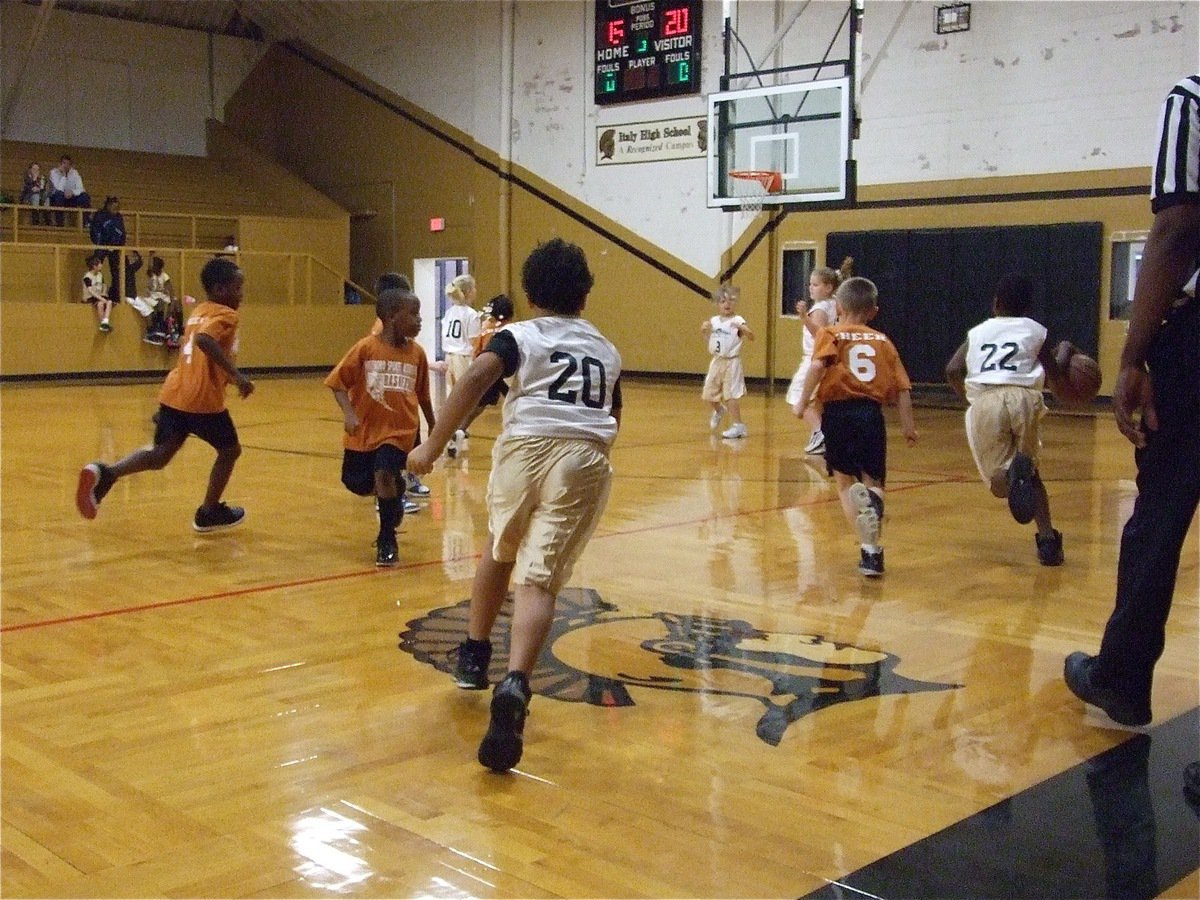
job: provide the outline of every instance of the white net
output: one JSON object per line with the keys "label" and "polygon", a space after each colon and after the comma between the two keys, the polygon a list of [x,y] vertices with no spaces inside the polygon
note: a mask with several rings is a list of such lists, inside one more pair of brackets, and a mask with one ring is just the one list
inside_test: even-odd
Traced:
{"label": "white net", "polygon": [[771,193],[779,191],[781,187],[781,179],[779,173],[771,171],[731,171],[729,181],[733,196],[740,198],[742,211],[753,213],[761,212],[765,201]]}

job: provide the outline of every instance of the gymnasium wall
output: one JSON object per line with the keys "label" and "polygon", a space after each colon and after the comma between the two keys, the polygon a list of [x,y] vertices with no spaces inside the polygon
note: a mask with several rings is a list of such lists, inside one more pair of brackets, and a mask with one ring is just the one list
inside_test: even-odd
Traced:
{"label": "gymnasium wall", "polygon": [[[517,164],[504,167],[496,156],[447,124],[309,49],[277,47],[268,54],[227,108],[227,124],[265,154],[279,157],[307,178],[326,180],[326,191],[338,198],[339,183],[353,183],[354,174],[387,183],[396,196],[394,258],[403,270],[411,257],[469,256],[485,297],[503,289],[519,297],[519,263],[537,241],[556,234],[577,241],[587,252],[598,281],[588,315],[618,343],[630,371],[700,374],[708,363],[698,324],[712,311],[705,299],[716,280]],[[721,261],[727,267],[737,262],[735,281],[743,286],[743,311],[760,338],[744,349],[746,370],[752,378],[788,378],[799,358],[801,324],[773,312],[780,308],[782,244],[791,241],[814,242],[819,263],[824,265],[826,236],[829,232],[1100,222],[1105,246],[1115,232],[1149,228],[1146,167],[1126,169],[863,186],[858,210],[823,209],[790,213],[771,222],[763,213],[734,242]],[[1093,297],[1103,367],[1113,367],[1125,324],[1107,321],[1108,253],[1103,252],[1099,294]],[[288,112],[322,97],[326,113],[318,123],[299,120]],[[434,235],[427,228],[432,216],[446,216],[447,230]],[[503,207],[510,219],[509,228],[498,228]],[[414,173],[411,159],[422,160]]]}
{"label": "gymnasium wall", "polygon": [[[12,109],[4,124],[5,139],[57,145],[69,153],[73,147],[96,147],[198,156],[205,155],[205,119],[218,113],[266,48],[259,42],[123,20],[6,0],[0,4],[0,78],[6,110]],[[79,166],[86,186],[96,195],[88,183],[86,170]],[[58,159],[41,161],[44,171]],[[18,82],[20,93],[11,93]]]}
{"label": "gymnasium wall", "polygon": [[[854,150],[863,185],[895,185],[1066,172],[1091,172],[1147,166],[1158,108],[1169,84],[1196,70],[1200,5],[1190,0],[1040,0],[1036,3],[989,0],[972,4],[971,31],[945,35],[933,33],[938,0],[895,2],[866,1],[862,35],[862,130]],[[706,161],[701,158],[621,165],[597,165],[597,129],[649,121],[706,116],[706,93],[718,90],[722,64],[722,1],[703,3],[702,94],[598,108],[593,101],[594,18],[592,2],[464,2],[393,4],[386,12],[307,36],[306,42],[517,166],[562,189],[591,209],[641,235],[670,257],[715,278],[725,252],[749,226],[751,218],[706,208]],[[818,62],[833,39],[847,3],[787,0],[734,0],[728,5],[741,45],[737,67],[747,67],[747,53],[762,67]],[[798,11],[800,16],[765,60],[774,38]]]}
{"label": "gymnasium wall", "polygon": [[[308,48],[273,47],[226,108],[226,124],[249,143],[315,183],[352,210],[363,183],[386,185],[370,206],[380,242],[395,234],[395,248],[381,248],[374,269],[353,273],[370,281],[385,268],[409,269],[412,258],[468,256],[483,298],[505,290],[521,306],[519,266],[538,241],[558,235],[582,245],[598,278],[587,315],[622,348],[627,368],[645,371],[694,372],[708,363],[698,326],[710,310],[704,299],[714,282],[614,221],[604,218],[565,191],[516,166],[502,168],[496,155],[447,124],[375,85],[356,87],[363,79]],[[325,113],[319,118],[298,118],[289,112],[319,100]],[[429,218],[445,217],[446,231],[431,233]],[[761,371],[763,351],[757,346],[747,360]],[[394,194],[399,200],[391,209],[381,201]],[[502,208],[508,224],[501,226]]]}
{"label": "gymnasium wall", "polygon": [[[201,134],[203,115],[225,116],[238,133],[351,210],[351,268],[356,274],[409,266],[415,256],[468,255],[485,294],[515,285],[520,260],[538,238],[577,234],[592,258],[599,284],[591,315],[622,344],[630,369],[699,373],[707,363],[697,324],[711,310],[704,298],[720,274],[735,266],[745,313],[760,335],[745,360],[750,375],[787,377],[799,351],[799,322],[778,318],[780,248],[791,239],[823,243],[829,231],[1098,221],[1107,244],[1116,231],[1148,228],[1149,214],[1143,189],[1157,109],[1167,85],[1196,66],[1198,4],[1191,2],[975,2],[971,32],[939,36],[932,33],[937,2],[867,3],[863,32],[863,129],[855,148],[860,174],[860,209],[797,212],[775,221],[706,209],[703,159],[598,167],[595,129],[628,123],[704,115],[704,95],[600,108],[592,100],[593,4],[435,0],[362,6],[367,13],[312,32],[296,50],[276,49],[235,95],[230,80],[240,80],[260,51],[216,40],[215,91],[204,89],[209,70],[159,61],[152,72],[126,67],[132,124],[159,94],[173,101],[165,121],[173,134]],[[97,53],[62,37],[94,26],[92,47],[109,46],[107,26],[139,28],[138,48],[173,47],[177,30],[119,23],[55,9],[49,51],[82,60],[52,65],[46,85],[18,98],[14,119],[32,140],[74,140],[68,107],[111,121],[115,102],[104,82],[77,76]],[[736,0],[730,6],[737,34],[757,63],[776,65],[819,60],[845,4]],[[704,3],[703,86],[715,90],[721,66],[721,1]],[[4,68],[7,85],[37,7],[4,3]],[[1106,320],[1107,271],[1097,300],[1102,364],[1107,370],[1123,330]],[[117,128],[135,149],[153,149],[157,138],[133,124]],[[805,18],[786,32],[768,61],[760,57],[800,8]],[[426,227],[431,216],[445,216],[447,230],[435,236]],[[382,104],[350,86],[356,73]]]}

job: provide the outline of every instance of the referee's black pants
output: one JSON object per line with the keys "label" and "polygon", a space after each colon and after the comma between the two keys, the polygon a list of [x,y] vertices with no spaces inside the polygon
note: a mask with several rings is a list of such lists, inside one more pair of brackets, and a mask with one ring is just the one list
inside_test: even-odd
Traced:
{"label": "referee's black pants", "polygon": [[1107,624],[1093,677],[1098,685],[1114,689],[1132,701],[1149,703],[1154,667],[1165,645],[1165,628],[1173,598],[1182,546],[1200,501],[1200,301],[1193,301],[1187,309],[1168,319],[1149,358],[1159,430],[1148,434],[1148,444],[1135,452],[1138,494],[1132,514],[1122,530],[1115,608]]}

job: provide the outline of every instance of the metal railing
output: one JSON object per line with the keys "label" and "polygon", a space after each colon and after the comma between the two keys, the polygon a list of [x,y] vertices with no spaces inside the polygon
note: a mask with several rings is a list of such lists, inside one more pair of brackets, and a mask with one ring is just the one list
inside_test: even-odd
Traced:
{"label": "metal railing", "polygon": [[[127,244],[139,246],[165,246],[197,249],[205,247],[223,247],[227,236],[238,234],[238,216],[121,210],[127,231]],[[71,208],[0,203],[0,240],[17,243],[70,243],[69,235],[80,235],[85,242],[89,235],[85,222],[95,213],[92,209]]]}
{"label": "metal railing", "polygon": [[[204,297],[199,272],[213,256],[227,256],[236,260],[246,277],[245,297],[255,304],[298,306],[345,304],[348,286],[356,291],[364,304],[374,302],[374,295],[311,254],[261,251],[216,252],[209,250],[157,246],[154,254],[163,258],[165,271],[170,275],[176,296]],[[120,297],[130,296],[127,264],[133,260],[135,250],[142,256],[143,266],[131,275],[139,285],[146,285],[151,251],[129,244],[123,247],[108,248],[79,243],[36,243],[7,241],[0,243],[0,299],[9,302],[66,303],[82,299],[82,277],[88,268],[86,260],[98,252],[118,254],[117,277]],[[106,258],[103,271],[106,284],[112,282],[110,264]]]}

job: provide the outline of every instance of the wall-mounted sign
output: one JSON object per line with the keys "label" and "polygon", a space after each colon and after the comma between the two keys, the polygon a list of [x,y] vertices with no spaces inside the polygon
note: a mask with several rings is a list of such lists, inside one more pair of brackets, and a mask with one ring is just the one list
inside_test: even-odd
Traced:
{"label": "wall-mounted sign", "polygon": [[703,157],[707,153],[707,118],[696,117],[596,127],[596,162],[597,166]]}

